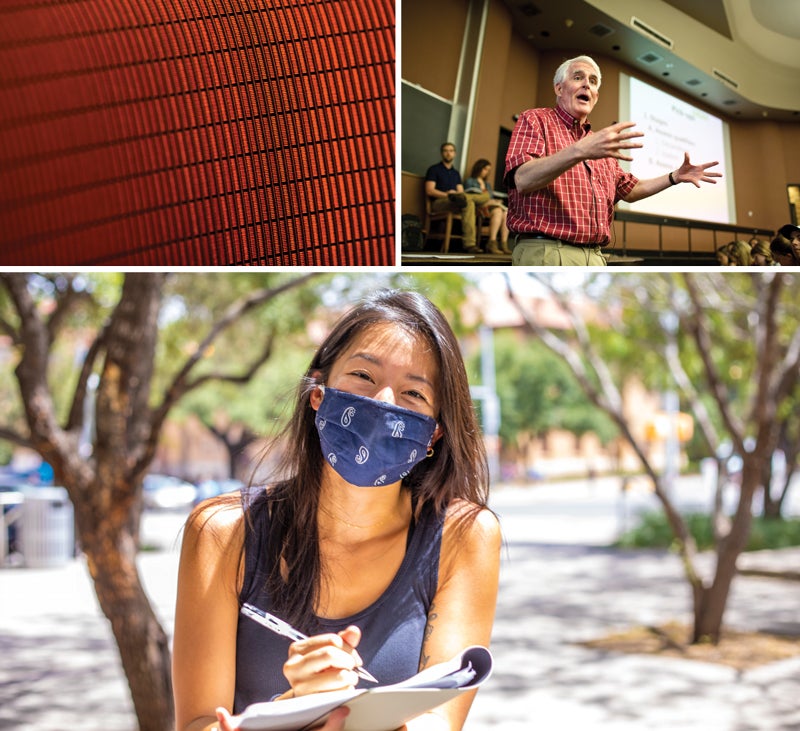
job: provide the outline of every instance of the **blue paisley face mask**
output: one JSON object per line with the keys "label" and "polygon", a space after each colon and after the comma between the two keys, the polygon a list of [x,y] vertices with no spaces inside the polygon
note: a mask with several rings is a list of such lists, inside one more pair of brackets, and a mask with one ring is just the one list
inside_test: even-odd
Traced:
{"label": "blue paisley face mask", "polygon": [[321,386],[324,396],[315,418],[324,458],[344,480],[355,486],[377,486],[394,483],[408,475],[412,468],[426,457],[437,423],[432,417],[385,402]]}

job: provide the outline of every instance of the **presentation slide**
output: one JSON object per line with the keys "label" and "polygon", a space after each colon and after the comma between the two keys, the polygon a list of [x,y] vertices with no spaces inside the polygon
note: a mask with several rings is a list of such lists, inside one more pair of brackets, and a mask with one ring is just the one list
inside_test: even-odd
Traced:
{"label": "presentation slide", "polygon": [[701,184],[700,190],[690,183],[679,184],[651,197],[632,204],[620,202],[619,209],[670,217],[729,224],[736,224],[728,125],[721,119],[635,78],[621,73],[620,78],[620,121],[635,121],[637,130],[644,133],[643,148],[632,151],[633,162],[621,161],[621,165],[641,179],[656,177],[676,170],[683,161],[684,153],[688,151],[692,164],[718,160],[720,164],[713,169],[724,176],[715,184]]}

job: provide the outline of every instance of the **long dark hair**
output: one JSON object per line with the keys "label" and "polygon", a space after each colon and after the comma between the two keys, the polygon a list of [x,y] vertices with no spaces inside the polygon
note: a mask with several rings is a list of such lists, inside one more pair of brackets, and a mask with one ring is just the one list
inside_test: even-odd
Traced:
{"label": "long dark hair", "polygon": [[440,516],[454,499],[462,499],[471,503],[471,509],[462,512],[466,524],[487,504],[489,475],[485,451],[471,399],[465,367],[455,335],[441,312],[424,296],[414,291],[379,291],[344,315],[334,326],[312,359],[298,388],[294,412],[278,443],[283,449],[278,470],[285,477],[268,489],[270,528],[265,559],[269,570],[267,586],[276,610],[290,621],[311,631],[315,607],[319,598],[322,579],[316,516],[324,461],[314,420],[315,413],[310,404],[310,395],[316,384],[325,383],[336,360],[362,332],[379,323],[394,323],[424,338],[437,359],[438,369],[437,393],[440,411],[436,418],[444,434],[435,445],[434,455],[416,465],[402,485],[411,491],[416,517],[429,504]]}
{"label": "long dark hair", "polygon": [[478,179],[481,172],[487,165],[491,165],[490,161],[486,159],[481,158],[476,161],[473,166],[469,177],[473,178]]}

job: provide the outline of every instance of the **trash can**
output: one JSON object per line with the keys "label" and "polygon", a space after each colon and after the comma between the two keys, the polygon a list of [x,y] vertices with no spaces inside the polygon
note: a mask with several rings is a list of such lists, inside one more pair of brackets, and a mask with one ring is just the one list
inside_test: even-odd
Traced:
{"label": "trash can", "polygon": [[74,533],[74,512],[65,487],[40,487],[24,490],[20,530],[21,548],[25,566],[33,568],[53,567],[65,564],[73,555]]}

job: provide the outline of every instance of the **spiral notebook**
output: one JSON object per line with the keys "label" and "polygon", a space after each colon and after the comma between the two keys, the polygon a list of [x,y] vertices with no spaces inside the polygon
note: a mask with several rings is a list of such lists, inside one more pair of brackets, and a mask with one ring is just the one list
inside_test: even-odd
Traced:
{"label": "spiral notebook", "polygon": [[345,731],[393,731],[411,719],[454,698],[462,693],[478,687],[491,676],[493,661],[490,651],[486,647],[472,646],[464,650],[449,661],[435,665],[400,683],[366,689],[355,689],[314,694],[281,701],[256,703],[247,707],[243,713],[234,717],[234,722],[244,731],[298,731],[312,728],[323,723],[329,713],[338,707],[347,706],[350,710],[345,726]]}

